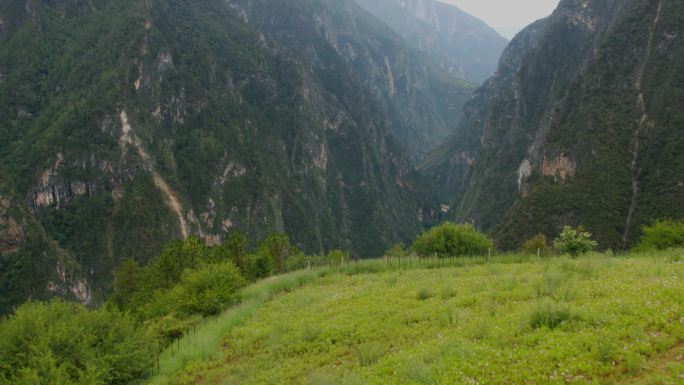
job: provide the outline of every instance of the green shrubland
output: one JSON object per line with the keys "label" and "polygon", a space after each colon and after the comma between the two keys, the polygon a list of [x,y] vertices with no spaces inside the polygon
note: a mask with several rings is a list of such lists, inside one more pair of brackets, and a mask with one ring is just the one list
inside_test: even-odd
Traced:
{"label": "green shrubland", "polygon": [[684,336],[684,297],[684,266],[671,260],[681,249],[635,257],[593,253],[575,258],[566,257],[550,258],[494,256],[488,261],[484,258],[461,258],[462,264],[428,270],[420,259],[407,260],[401,267],[382,261],[364,262],[377,268],[371,273],[360,273],[351,266],[322,274],[307,284],[264,303],[248,320],[227,330],[214,357],[181,370],[169,381],[154,384],[229,384],[236,383],[283,384],[439,384],[483,383],[580,384],[655,383],[679,385],[684,364],[681,359]]}
{"label": "green shrubland", "polygon": [[140,379],[151,369],[157,350],[156,341],[146,329],[138,327],[134,319],[128,315],[110,307],[91,311],[80,305],[55,300],[46,304],[28,302],[18,308],[13,315],[0,324],[0,385],[65,385],[72,384],[105,385],[125,385]]}
{"label": "green shrubland", "polygon": [[440,226],[435,227],[418,236],[411,248],[420,256],[438,256],[442,257],[459,256],[467,256],[486,255],[493,247],[493,241],[470,225],[467,224],[461,225],[446,222]]}
{"label": "green shrubland", "polygon": [[[489,240],[469,226],[447,224],[420,237],[409,251],[396,244],[383,259],[352,261],[346,251],[334,250],[323,256],[306,255],[290,244],[288,237],[279,233],[253,243],[240,233],[231,234],[222,245],[209,246],[194,238],[171,243],[144,267],[133,260],[123,261],[116,274],[110,301],[96,311],[63,302],[25,304],[0,325],[0,385],[9,384],[79,384],[141,384],[159,385],[252,383],[275,384],[347,383],[354,384],[422,383],[464,383],[481,380],[491,384],[525,383],[584,383],[598,380],[610,383],[638,380],[675,384],[683,367],[676,357],[684,340],[684,274],[681,249],[641,252],[623,256],[565,251],[567,256],[539,259],[535,253],[489,255]],[[560,253],[559,240],[592,245],[589,234],[566,228],[554,244]],[[443,253],[419,254],[416,245],[441,248]],[[546,240],[539,237],[531,242],[538,250]]]}
{"label": "green shrubland", "polygon": [[662,221],[655,221],[652,225],[642,227],[643,235],[636,249],[641,251],[658,250],[663,250],[671,248],[679,248],[684,247],[684,222],[680,222],[668,220]]}

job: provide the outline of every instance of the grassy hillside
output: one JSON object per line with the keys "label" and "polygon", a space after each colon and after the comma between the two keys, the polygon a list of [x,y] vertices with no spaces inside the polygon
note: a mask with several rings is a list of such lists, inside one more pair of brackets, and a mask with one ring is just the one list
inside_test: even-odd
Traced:
{"label": "grassy hillside", "polygon": [[[233,309],[180,341],[176,347],[162,356],[161,370],[151,383],[158,384],[472,384],[527,384],[538,383],[569,384],[681,384],[684,379],[684,277],[683,250],[619,257],[595,254],[579,259],[560,258],[542,259],[514,256],[444,261],[377,261],[351,265],[337,271],[322,271],[278,278],[258,284],[242,307]],[[272,296],[285,289],[286,294]],[[209,353],[207,347],[218,349]]]}

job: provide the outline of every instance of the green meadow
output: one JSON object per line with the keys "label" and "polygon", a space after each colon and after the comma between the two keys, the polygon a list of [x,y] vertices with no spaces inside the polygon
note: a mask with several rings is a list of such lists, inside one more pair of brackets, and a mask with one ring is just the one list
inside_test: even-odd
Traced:
{"label": "green meadow", "polygon": [[158,369],[147,383],[156,385],[283,384],[603,384],[683,385],[684,381],[684,249],[619,256],[592,253],[579,258],[560,257],[546,258],[509,255],[480,258],[380,260],[352,263],[341,267],[302,271],[265,280],[244,289],[241,304],[201,323],[161,355]]}

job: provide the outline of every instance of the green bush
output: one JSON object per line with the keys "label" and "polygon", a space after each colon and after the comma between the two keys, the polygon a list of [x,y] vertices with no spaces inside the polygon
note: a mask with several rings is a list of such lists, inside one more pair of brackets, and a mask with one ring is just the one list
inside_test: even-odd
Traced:
{"label": "green bush", "polygon": [[332,267],[339,267],[350,260],[349,254],[341,250],[333,250],[328,253],[327,258],[328,264]]}
{"label": "green bush", "polygon": [[470,225],[467,224],[459,225],[447,222],[440,226],[433,228],[419,236],[415,241],[412,247],[418,255],[425,257],[436,255],[441,257],[452,256],[464,256],[485,255],[493,246],[493,241]]}
{"label": "green bush", "polygon": [[581,226],[575,229],[569,226],[565,226],[559,237],[554,240],[553,244],[556,251],[562,254],[568,254],[575,257],[585,254],[595,249],[599,245],[591,239],[592,235],[584,230]]}
{"label": "green bush", "polygon": [[684,222],[679,222],[668,220],[656,221],[651,225],[642,227],[643,235],[639,243],[636,248],[639,251],[664,250],[666,249],[684,247]]}
{"label": "green bush", "polygon": [[546,236],[543,234],[539,234],[523,243],[522,248],[522,254],[532,255],[549,256],[550,252]]}
{"label": "green bush", "polygon": [[149,333],[136,327],[135,321],[125,314],[107,307],[92,312],[80,305],[58,301],[47,303],[27,303],[16,310],[15,314],[0,324],[0,383],[18,385],[42,384],[47,385],[78,385],[82,384],[103,385],[123,385],[140,378],[151,368],[157,352],[157,346]]}
{"label": "green bush", "polygon": [[405,247],[403,243],[396,243],[385,252],[385,257],[387,258],[394,259],[398,259],[406,256],[406,252]]}
{"label": "green bush", "polygon": [[247,284],[244,279],[239,273],[235,266],[230,262],[217,265],[211,265],[199,270],[187,270],[183,276],[181,283],[181,308],[184,313],[192,315],[196,314],[204,316],[215,315],[235,304],[239,301],[239,290]]}

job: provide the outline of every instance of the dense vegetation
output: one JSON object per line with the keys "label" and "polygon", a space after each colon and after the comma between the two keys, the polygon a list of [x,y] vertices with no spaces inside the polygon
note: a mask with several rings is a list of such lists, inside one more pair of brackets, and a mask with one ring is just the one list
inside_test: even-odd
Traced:
{"label": "dense vegetation", "polygon": [[94,385],[123,385],[130,384],[143,377],[151,368],[158,351],[156,341],[145,329],[138,327],[132,317],[109,307],[91,311],[80,305],[57,300],[49,304],[29,303],[22,306],[9,318],[0,323],[0,385],[67,385],[71,384]]}
{"label": "dense vegetation", "polygon": [[673,248],[680,248],[684,247],[684,222],[678,222],[670,220],[665,220],[663,221],[655,221],[652,225],[644,226],[642,229],[643,235],[636,248],[641,251],[663,250]]}
{"label": "dense vegetation", "polygon": [[[401,38],[348,0],[275,2],[210,0],[197,4],[176,0],[62,0],[0,3],[0,166],[0,200],[10,208],[0,208],[0,313],[5,313],[28,298],[45,299],[56,295],[100,304],[111,291],[111,272],[129,257],[143,265],[156,256],[167,242],[194,234],[209,242],[220,242],[228,231],[239,229],[259,239],[272,232],[287,232],[298,247],[313,255],[342,247],[357,256],[379,256],[392,243],[408,241],[434,218],[425,214],[422,224],[415,212],[430,212],[435,202],[411,164],[406,146],[396,137],[420,137],[435,145],[431,132],[444,132],[452,113],[469,94],[472,86],[433,67],[424,56],[406,47]],[[333,37],[318,28],[320,18],[329,21],[331,30],[352,31],[345,37],[357,52],[370,52],[365,61],[354,63],[348,54],[336,51]],[[274,4],[282,9],[271,28],[246,24],[238,7],[250,8],[250,20],[271,19]],[[395,57],[396,101],[390,99],[384,57]],[[395,125],[390,120],[395,110],[422,121]],[[425,79],[417,89],[407,79]],[[86,287],[87,297],[71,288]],[[380,95],[369,79],[383,87]],[[307,37],[307,42],[287,38],[292,36]]]}
{"label": "dense vegetation", "polygon": [[[580,257],[592,246],[591,234],[567,227],[554,242],[555,253],[573,257],[537,258],[538,251],[512,256],[491,255],[492,241],[471,226],[446,223],[419,236],[408,250],[399,244],[389,248],[384,259],[352,262],[348,254],[337,249],[323,256],[307,255],[296,248],[285,234],[271,234],[250,248],[251,241],[239,232],[232,233],[224,243],[210,247],[195,237],[170,243],[144,267],[130,258],[117,270],[109,303],[95,311],[57,300],[50,303],[26,303],[0,325],[0,383],[29,385],[39,378],[46,384],[131,384],[148,377],[151,384],[211,383],[220,377],[225,384],[237,379],[251,383],[338,383],[425,383],[481,380],[482,364],[497,368],[485,377],[493,383],[506,383],[513,375],[510,356],[501,362],[499,349],[514,349],[513,361],[538,363],[515,375],[522,379],[554,378],[545,362],[583,351],[573,365],[563,368],[564,378],[598,377],[614,379],[639,374],[644,366],[684,340],[682,289],[681,249],[630,258],[596,254]],[[468,346],[468,354],[454,356],[445,346]],[[436,332],[440,342],[416,346],[412,341],[431,339]],[[294,294],[272,301],[277,294],[304,286]],[[678,226],[675,222],[660,223],[655,228]],[[373,326],[382,317],[383,333]],[[530,245],[539,246],[544,239],[537,237]],[[423,349],[430,352],[430,359],[422,359]],[[649,239],[662,230],[647,232]]]}
{"label": "dense vegetation", "polygon": [[[433,269],[420,269],[427,264],[385,261],[367,262],[341,270],[339,274],[325,274],[302,288],[268,301],[246,320],[223,330],[215,352],[185,364],[187,356],[174,360],[170,354],[165,364],[176,369],[156,377],[153,384],[231,384],[237,382],[267,384],[406,384],[464,383],[510,384],[515,383],[554,384],[681,384],[683,371],[684,313],[684,272],[681,249],[664,253],[635,255],[627,258],[596,254],[578,258],[494,257],[489,263],[481,258],[462,259],[450,265],[445,259],[431,259]],[[181,349],[195,350],[192,334],[180,343]]]}
{"label": "dense vegetation", "polygon": [[682,24],[684,5],[681,1],[605,0],[590,3],[563,0],[551,16],[529,26],[511,42],[502,56],[497,75],[475,92],[450,140],[428,157],[424,167],[437,186],[442,186],[444,199],[451,203],[450,217],[455,220],[471,220],[494,238],[498,247],[511,249],[540,232],[551,238],[566,225],[584,225],[603,249],[625,250],[634,246],[640,238],[640,228],[656,219],[684,219],[684,157],[680,156],[683,145],[684,112],[674,106],[684,104],[681,88],[684,83],[684,50]]}

